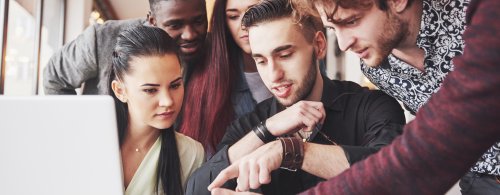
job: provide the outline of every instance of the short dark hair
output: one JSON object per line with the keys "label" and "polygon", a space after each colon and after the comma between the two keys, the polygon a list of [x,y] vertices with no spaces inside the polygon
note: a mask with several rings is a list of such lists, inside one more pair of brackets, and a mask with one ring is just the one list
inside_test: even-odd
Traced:
{"label": "short dark hair", "polygon": [[301,29],[302,33],[308,42],[312,41],[316,32],[321,30],[322,25],[319,18],[311,15],[307,15],[301,14],[300,17],[294,17],[295,13],[289,0],[264,0],[259,3],[253,6],[247,10],[242,19],[242,26],[249,28],[256,25],[260,23],[268,22],[278,20],[284,18],[290,18],[294,19]]}
{"label": "short dark hair", "polygon": [[157,4],[162,1],[168,1],[166,0],[149,0],[149,4],[151,13],[153,14],[157,12]]}
{"label": "short dark hair", "polygon": [[[158,10],[157,11],[158,7],[157,4],[163,1],[173,1],[171,0],[149,0],[149,4],[151,13],[154,15]],[[203,6],[205,9],[206,5],[204,0],[200,0],[198,1],[202,1],[204,2],[202,6]],[[186,0],[180,0],[183,1],[188,1]]]}

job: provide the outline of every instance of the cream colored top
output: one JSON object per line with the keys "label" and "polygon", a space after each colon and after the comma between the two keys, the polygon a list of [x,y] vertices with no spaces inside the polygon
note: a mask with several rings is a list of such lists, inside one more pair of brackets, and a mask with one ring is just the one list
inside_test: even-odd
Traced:
{"label": "cream colored top", "polygon": [[[161,146],[161,136],[155,142],[148,152],[139,166],[130,183],[125,191],[125,195],[143,195],[156,194],[156,179],[157,163],[158,163]],[[204,149],[200,143],[182,134],[175,132],[180,162],[181,164],[181,181],[184,191],[185,189],[187,180],[192,173],[198,168],[199,168],[204,161]]]}

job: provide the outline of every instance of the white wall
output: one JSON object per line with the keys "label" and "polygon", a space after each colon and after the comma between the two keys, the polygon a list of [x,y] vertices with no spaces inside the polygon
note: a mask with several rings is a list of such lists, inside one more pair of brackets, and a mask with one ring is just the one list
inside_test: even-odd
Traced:
{"label": "white wall", "polygon": [[[336,42],[336,36],[332,30],[326,30],[328,40],[327,51],[327,75],[332,79],[338,79],[356,82],[361,85],[365,85],[363,79],[364,77],[361,71],[360,66],[360,59],[356,55],[351,52],[343,52],[338,56],[335,55],[335,51],[338,46]],[[340,72],[340,78],[336,77],[337,72]]]}
{"label": "white wall", "polygon": [[67,43],[74,39],[88,26],[90,14],[92,10],[93,0],[67,0],[66,10],[65,33],[65,38],[64,43]]}

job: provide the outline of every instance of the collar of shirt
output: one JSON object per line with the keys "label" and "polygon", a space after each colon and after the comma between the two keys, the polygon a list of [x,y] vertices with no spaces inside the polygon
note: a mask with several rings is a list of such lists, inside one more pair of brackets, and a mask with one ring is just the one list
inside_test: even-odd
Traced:
{"label": "collar of shirt", "polygon": [[[432,56],[440,56],[452,55],[451,58],[462,53],[464,42],[461,36],[456,36],[462,34],[465,28],[465,23],[466,9],[469,4],[470,0],[455,0],[443,2],[433,2],[429,0],[423,0],[423,7],[420,27],[416,42],[416,46],[417,46],[425,51],[425,68],[438,66],[442,60]],[[413,69],[413,67],[391,54],[388,56],[394,62],[389,62],[389,59],[384,60],[381,65],[381,68],[397,70],[402,68]],[[423,74],[423,72],[416,70],[411,72],[418,75]]]}
{"label": "collar of shirt", "polygon": [[[325,76],[322,76],[323,88],[321,101],[323,104],[328,117],[333,117],[328,114],[338,113],[342,113],[345,108],[345,102],[347,99],[341,97],[347,94],[358,93],[364,90],[368,90],[367,88],[359,86],[358,84],[351,82],[331,80]],[[278,102],[276,98],[273,97],[271,106],[270,111],[271,116],[285,109],[285,107]],[[321,126],[323,127],[314,130],[311,135],[309,139],[313,140],[317,134],[325,125]]]}
{"label": "collar of shirt", "polygon": [[[335,80],[330,80],[327,76],[322,76],[323,88],[321,101],[327,110],[342,111],[344,110],[344,105],[343,100],[339,98],[345,94],[355,93],[359,92],[363,90],[367,90],[367,88],[359,86],[358,84],[351,82],[347,82],[343,81],[343,82]],[[277,99],[273,97],[273,101],[271,109],[271,114],[273,115],[285,109],[285,107],[280,104]]]}

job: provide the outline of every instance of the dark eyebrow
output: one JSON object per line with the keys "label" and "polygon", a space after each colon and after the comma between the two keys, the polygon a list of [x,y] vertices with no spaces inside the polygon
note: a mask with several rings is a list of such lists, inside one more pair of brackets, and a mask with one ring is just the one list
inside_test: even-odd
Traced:
{"label": "dark eyebrow", "polygon": [[349,22],[355,18],[358,17],[358,14],[353,14],[355,15],[352,15],[346,18],[342,19],[336,20],[332,18],[331,22],[335,24],[340,25],[345,24]]}
{"label": "dark eyebrow", "polygon": [[[158,87],[161,85],[159,84],[145,83],[147,84],[140,85],[143,86]],[[182,77],[179,77],[177,78],[171,82],[171,84],[174,83],[179,82],[177,81],[182,80]]]}
{"label": "dark eyebrow", "polygon": [[147,83],[140,86],[149,86],[156,87],[161,86],[159,84],[155,84]]}
{"label": "dark eyebrow", "polygon": [[202,18],[202,19],[208,16],[205,15],[207,14],[202,14],[197,16],[191,17],[194,19],[198,19]]}
{"label": "dark eyebrow", "polygon": [[178,23],[176,24],[183,23],[183,20],[179,19],[171,19],[173,20],[168,20],[164,22],[163,23],[164,26],[171,24],[175,24]]}
{"label": "dark eyebrow", "polygon": [[162,24],[165,26],[172,24],[182,24],[186,21],[189,21],[202,19],[207,16],[205,15],[207,14],[199,14],[201,15],[194,16],[188,19],[181,19],[177,18],[173,19],[169,19],[163,22]]}
{"label": "dark eyebrow", "polygon": [[170,84],[175,83],[179,81],[182,80],[182,77],[178,77],[178,78],[171,82],[172,83]]}
{"label": "dark eyebrow", "polygon": [[[278,47],[272,50],[274,51],[271,52],[272,54],[273,55],[282,51],[289,49],[293,47],[292,45],[286,45]],[[263,55],[261,54],[252,54],[253,59],[254,58],[263,57]]]}
{"label": "dark eyebrow", "polygon": [[264,56],[260,54],[252,54],[252,57],[256,58],[259,57],[259,58]]}
{"label": "dark eyebrow", "polygon": [[289,49],[293,47],[292,45],[283,45],[285,46],[281,46],[276,48],[272,51],[272,54],[275,54],[285,50]]}

